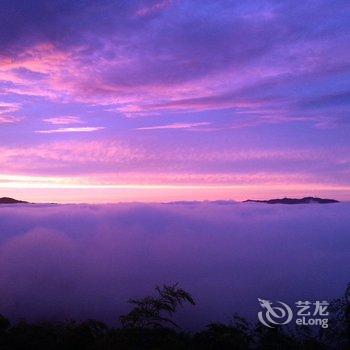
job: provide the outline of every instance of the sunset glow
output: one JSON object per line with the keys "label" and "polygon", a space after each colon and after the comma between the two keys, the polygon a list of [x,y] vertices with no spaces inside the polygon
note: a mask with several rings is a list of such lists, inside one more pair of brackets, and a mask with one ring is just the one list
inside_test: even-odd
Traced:
{"label": "sunset glow", "polygon": [[350,200],[349,67],[350,52],[348,43],[350,18],[343,2],[311,2],[306,4],[291,2],[237,2],[203,1],[200,6],[194,1],[171,1],[153,0],[145,2],[130,1],[124,2],[53,2],[44,7],[39,0],[29,8],[17,1],[3,7],[0,17],[0,194],[32,201],[49,202],[97,202],[198,200],[263,198],[273,196],[329,196],[344,200]]}

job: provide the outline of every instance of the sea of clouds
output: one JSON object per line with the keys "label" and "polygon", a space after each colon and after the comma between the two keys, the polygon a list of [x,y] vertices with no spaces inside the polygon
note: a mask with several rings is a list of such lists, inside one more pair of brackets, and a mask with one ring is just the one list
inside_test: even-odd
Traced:
{"label": "sea of clouds", "polygon": [[180,286],[192,293],[198,305],[184,308],[177,317],[182,326],[189,327],[201,327],[212,321],[229,321],[235,311],[255,321],[259,307],[257,298],[274,299],[292,303],[298,300],[328,300],[341,295],[350,279],[350,203],[294,205],[276,205],[245,203],[196,203],[192,204],[127,204],[105,205],[1,205],[0,210],[0,313],[12,319],[51,320],[96,318],[117,325],[119,315],[129,311],[128,299],[150,294],[156,284],[179,282]]}

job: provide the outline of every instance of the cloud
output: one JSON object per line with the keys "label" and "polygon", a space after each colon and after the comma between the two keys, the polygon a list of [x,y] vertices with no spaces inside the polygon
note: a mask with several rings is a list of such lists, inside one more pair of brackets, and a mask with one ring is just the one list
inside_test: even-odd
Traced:
{"label": "cloud", "polygon": [[[270,185],[295,186],[299,184],[319,184],[315,187],[344,186],[348,184],[348,166],[350,162],[348,148],[335,147],[328,149],[297,148],[276,150],[272,148],[262,149],[254,146],[222,149],[214,143],[205,145],[199,149],[195,146],[181,147],[183,145],[165,144],[160,153],[158,148],[141,142],[136,145],[130,142],[108,139],[101,141],[76,141],[42,142],[33,146],[24,145],[0,147],[0,165],[3,170],[3,174],[36,176],[43,177],[57,177],[61,186],[66,183],[92,185],[120,185],[133,184],[166,185],[183,184],[195,186],[216,185]],[[21,186],[32,182],[29,178]]]}
{"label": "cloud", "polygon": [[12,103],[4,102],[0,102],[0,114],[11,113],[19,111],[21,109],[21,105],[18,103]]}
{"label": "cloud", "polygon": [[79,118],[81,117],[73,116],[61,116],[59,117],[54,117],[43,119],[44,122],[55,125],[60,125],[75,124],[79,124],[84,122]]}
{"label": "cloud", "polygon": [[[107,1],[79,3],[59,3],[48,6],[39,0],[31,9],[21,2],[7,3],[0,16],[0,44],[2,51],[0,78],[3,90],[10,95],[40,96],[45,99],[103,105],[111,105],[126,116],[151,116],[155,114],[213,111],[226,109],[236,113],[243,113],[256,121],[245,126],[276,122],[307,121],[316,124],[326,115],[330,106],[340,120],[348,113],[343,107],[345,97],[339,74],[346,80],[349,72],[349,51],[347,47],[348,19],[342,2],[317,2],[296,5],[288,1],[282,3],[271,1],[259,5],[253,0],[241,5],[216,1],[204,1],[199,5],[189,1],[154,1],[140,2],[133,1],[114,3]],[[327,94],[340,98],[331,98],[326,102],[306,103]],[[307,81],[309,87],[306,91],[303,87]]]}
{"label": "cloud", "polygon": [[34,132],[39,133],[48,134],[57,133],[66,133],[85,132],[93,132],[105,129],[105,127],[66,127],[68,128],[63,128],[48,130],[39,130]]}
{"label": "cloud", "polygon": [[172,4],[172,0],[163,0],[155,3],[148,7],[146,6],[141,8],[136,11],[136,16],[140,17],[144,17],[156,14],[167,8]]}
{"label": "cloud", "polygon": [[17,103],[13,103],[3,102],[0,101],[0,124],[16,124],[22,120],[22,118],[17,116],[11,115],[11,114],[20,110],[21,109],[21,105]]}
{"label": "cloud", "polygon": [[9,116],[0,114],[0,124],[15,124],[21,121],[21,118],[13,116]]}
{"label": "cloud", "polygon": [[211,124],[208,122],[198,122],[196,123],[175,123],[166,125],[162,125],[145,127],[140,127],[136,129],[138,130],[150,130],[169,129],[190,129],[202,126],[206,126]]}
{"label": "cloud", "polygon": [[52,176],[18,175],[6,174],[0,175],[0,188],[90,188],[102,189],[135,188],[146,189],[179,188],[184,187],[185,188],[202,189],[209,188],[213,189],[222,187],[228,190],[248,186],[252,189],[261,185],[265,185],[271,188],[274,186],[278,188],[307,190],[307,186],[317,189],[322,189],[326,190],[337,189],[349,190],[350,186],[338,186],[330,184],[318,184],[312,183],[314,177],[301,173],[290,174],[286,173],[269,173],[259,172],[247,174],[237,172],[233,174],[207,173],[196,174],[188,173],[154,173],[148,172],[142,173],[123,172],[119,173],[94,174],[75,176]]}
{"label": "cloud", "polygon": [[61,320],[73,318],[93,318],[115,323],[119,315],[128,310],[127,300],[150,294],[156,284],[179,282],[182,287],[192,293],[197,302],[197,307],[182,310],[178,320],[183,327],[202,327],[213,321],[227,322],[235,311],[255,321],[258,309],[257,298],[263,296],[293,304],[303,294],[306,299],[329,300],[341,294],[349,278],[347,269],[350,253],[348,246],[348,232],[350,227],[349,204],[292,206],[253,204],[222,204],[198,203],[193,205],[129,204],[96,206],[88,205],[52,205],[2,206],[0,213],[0,309],[2,314],[13,319],[26,318],[30,320]]}

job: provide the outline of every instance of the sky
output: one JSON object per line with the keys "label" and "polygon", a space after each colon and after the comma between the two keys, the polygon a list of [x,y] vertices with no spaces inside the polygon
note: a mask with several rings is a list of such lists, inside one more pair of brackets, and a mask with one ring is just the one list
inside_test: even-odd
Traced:
{"label": "sky", "polygon": [[41,202],[89,202],[198,200],[262,198],[311,195],[350,200],[350,45],[350,3],[346,1],[200,1],[174,0],[126,1],[42,1],[0,0],[0,195]]}

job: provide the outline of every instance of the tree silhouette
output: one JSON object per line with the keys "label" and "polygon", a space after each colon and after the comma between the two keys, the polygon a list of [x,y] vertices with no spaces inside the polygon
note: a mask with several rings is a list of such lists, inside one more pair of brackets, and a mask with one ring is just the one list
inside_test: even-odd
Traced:
{"label": "tree silhouette", "polygon": [[350,349],[350,282],[348,284],[343,297],[333,300],[330,304],[329,308],[330,314],[329,327],[326,329],[322,329],[320,336],[322,340],[327,344],[328,348],[333,349]]}
{"label": "tree silhouette", "polygon": [[63,322],[42,322],[31,324],[23,320],[13,324],[0,315],[0,350],[110,350],[114,349],[127,350],[149,350],[153,349],[162,350],[248,350],[252,349],[273,350],[350,350],[350,283],[347,288],[344,296],[331,302],[328,328],[317,328],[306,326],[280,326],[273,328],[268,328],[261,324],[250,324],[242,317],[235,315],[231,323],[211,323],[203,330],[196,331],[195,333],[179,331],[172,317],[179,307],[186,303],[195,304],[191,295],[176,285],[156,287],[154,296],[150,296],[140,299],[133,299],[129,301],[134,307],[128,314],[121,317],[123,328],[114,328],[95,320],[76,322],[72,320]]}
{"label": "tree silhouette", "polygon": [[180,307],[186,302],[195,305],[195,302],[190,293],[178,287],[178,283],[170,286],[164,284],[161,289],[158,285],[155,289],[157,295],[155,297],[149,296],[139,299],[131,299],[127,301],[135,307],[127,314],[120,317],[121,324],[125,328],[134,328],[138,329],[153,328],[163,328],[169,325],[179,328],[179,327],[171,318],[180,305]]}

